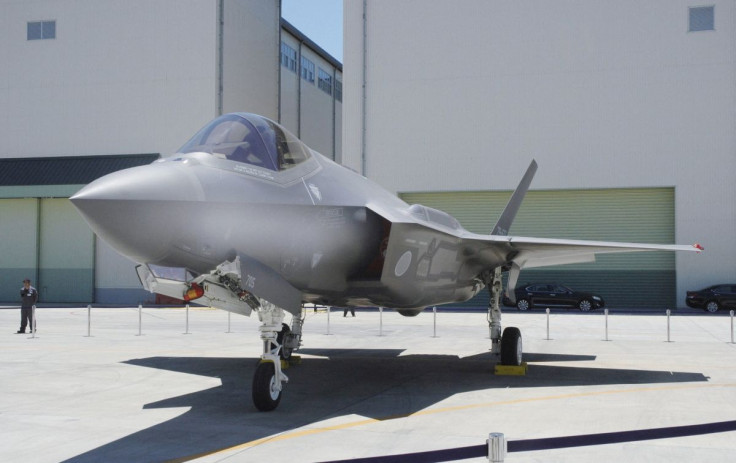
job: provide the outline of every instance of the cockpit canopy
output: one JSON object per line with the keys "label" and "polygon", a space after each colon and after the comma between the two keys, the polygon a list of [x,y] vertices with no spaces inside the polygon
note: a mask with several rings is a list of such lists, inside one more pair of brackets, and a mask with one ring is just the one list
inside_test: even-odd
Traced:
{"label": "cockpit canopy", "polygon": [[208,124],[190,139],[178,152],[182,154],[194,152],[202,152],[209,153],[215,156],[241,162],[275,171],[280,171],[288,169],[308,159],[310,155],[309,148],[293,135],[280,125],[264,117],[255,114],[245,113],[232,113],[220,116]]}

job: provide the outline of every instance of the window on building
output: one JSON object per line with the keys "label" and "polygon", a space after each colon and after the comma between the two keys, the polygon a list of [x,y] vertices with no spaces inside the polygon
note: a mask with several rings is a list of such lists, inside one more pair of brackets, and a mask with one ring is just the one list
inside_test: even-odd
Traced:
{"label": "window on building", "polygon": [[27,40],[55,39],[56,33],[56,21],[34,21],[27,23]]}
{"label": "window on building", "polygon": [[336,79],[335,80],[335,99],[338,101],[342,102],[342,82]]}
{"label": "window on building", "polygon": [[700,7],[689,7],[689,32],[714,30],[714,6],[704,6]]}
{"label": "window on building", "polygon": [[329,95],[332,95],[332,76],[325,71],[321,67],[318,70],[318,87],[322,90]]}
{"label": "window on building", "polygon": [[296,50],[289,46],[288,44],[282,43],[281,46],[281,64],[285,67],[293,72],[297,73],[297,67],[296,60],[297,54]]}
{"label": "window on building", "polygon": [[309,81],[310,83],[314,83],[315,73],[315,66],[313,62],[306,58],[307,57],[301,56],[301,77],[305,80]]}

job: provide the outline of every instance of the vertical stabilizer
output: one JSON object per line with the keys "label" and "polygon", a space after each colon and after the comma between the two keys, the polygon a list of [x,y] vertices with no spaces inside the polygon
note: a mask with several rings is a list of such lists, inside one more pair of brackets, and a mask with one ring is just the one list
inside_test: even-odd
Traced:
{"label": "vertical stabilizer", "polygon": [[537,169],[537,163],[533,159],[525,174],[510,199],[494,228],[490,234],[494,235],[506,236],[520,207]]}

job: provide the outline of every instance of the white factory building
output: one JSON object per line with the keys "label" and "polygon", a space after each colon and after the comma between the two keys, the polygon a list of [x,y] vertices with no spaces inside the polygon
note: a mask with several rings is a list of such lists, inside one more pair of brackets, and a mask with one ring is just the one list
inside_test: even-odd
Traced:
{"label": "white factory building", "polygon": [[149,163],[160,155],[172,154],[208,121],[221,114],[235,111],[255,112],[280,122],[314,149],[333,159],[342,152],[342,64],[281,17],[280,0],[40,0],[30,1],[0,0],[0,221],[0,302],[17,302],[22,279],[28,276],[40,291],[42,303],[124,303],[153,302],[153,296],[142,291],[131,261],[123,258],[93,234],[67,199],[85,184],[113,170]]}
{"label": "white factory building", "polygon": [[218,113],[252,111],[281,122],[314,149],[358,171],[407,200],[448,211],[472,232],[488,233],[530,161],[536,159],[540,168],[510,233],[528,236],[683,244],[700,243],[707,249],[702,254],[641,253],[600,257],[597,262],[523,271],[519,282],[555,282],[602,294],[611,307],[683,307],[685,291],[736,279],[736,1],[651,0],[644,2],[601,0],[514,1],[478,0],[345,0],[344,5],[344,67],[281,17],[279,0],[38,0],[31,2],[0,0],[0,263],[0,302],[15,302],[22,277],[31,277],[45,302],[152,303],[152,296],[143,292],[129,262],[93,236],[67,199],[85,184],[108,171],[144,163],[175,150]]}
{"label": "white factory building", "polygon": [[540,168],[510,234],[525,236],[688,244],[699,242],[707,249],[704,253],[642,253],[599,257],[597,262],[522,272],[519,282],[557,282],[601,294],[613,307],[683,307],[686,290],[736,281],[736,6],[735,0],[692,1],[680,0],[619,1],[603,0],[514,1],[464,0],[344,1],[344,105],[343,162],[409,201],[448,211],[472,232],[488,233],[532,158]]}

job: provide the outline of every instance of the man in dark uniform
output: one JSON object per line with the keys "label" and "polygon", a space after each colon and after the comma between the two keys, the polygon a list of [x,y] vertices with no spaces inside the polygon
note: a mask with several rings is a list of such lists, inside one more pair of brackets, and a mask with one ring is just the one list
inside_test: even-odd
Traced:
{"label": "man in dark uniform", "polygon": [[33,332],[32,308],[36,303],[38,299],[38,293],[36,289],[30,285],[30,280],[26,278],[23,282],[23,286],[20,291],[22,301],[21,308],[21,324],[19,329],[16,334],[20,334],[25,333],[26,327],[28,325],[31,332]]}

